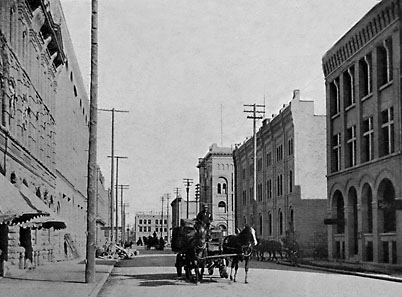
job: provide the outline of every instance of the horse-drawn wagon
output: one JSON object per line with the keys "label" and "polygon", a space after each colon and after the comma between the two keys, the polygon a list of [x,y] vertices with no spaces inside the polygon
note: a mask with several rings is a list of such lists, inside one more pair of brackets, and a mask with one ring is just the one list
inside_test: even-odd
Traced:
{"label": "horse-drawn wagon", "polygon": [[[221,278],[228,278],[227,267],[229,259],[232,262],[230,279],[236,281],[236,277],[238,266],[238,262],[245,260],[245,282],[247,282],[248,261],[251,253],[251,247],[256,244],[255,230],[247,225],[238,235],[223,236],[222,230],[213,228],[209,231],[201,224],[195,220],[181,220],[181,226],[173,228],[172,239],[172,251],[177,253],[175,266],[178,276],[181,276],[183,267],[187,278],[193,280],[197,283],[203,277],[204,269],[208,269],[208,272],[211,276],[217,267]],[[194,268],[195,274],[195,279],[191,272]],[[234,277],[231,275],[234,267],[235,273]]]}
{"label": "horse-drawn wagon", "polygon": [[202,279],[204,273],[204,269],[208,270],[209,275],[213,275],[214,268],[218,268],[221,277],[228,277],[226,270],[226,259],[227,255],[222,255],[222,247],[223,235],[222,230],[213,227],[208,231],[200,223],[195,220],[186,220],[182,219],[179,227],[173,228],[171,248],[173,252],[177,252],[175,265],[178,276],[182,276],[183,267],[187,278],[192,278],[191,270],[195,269],[195,281]]}

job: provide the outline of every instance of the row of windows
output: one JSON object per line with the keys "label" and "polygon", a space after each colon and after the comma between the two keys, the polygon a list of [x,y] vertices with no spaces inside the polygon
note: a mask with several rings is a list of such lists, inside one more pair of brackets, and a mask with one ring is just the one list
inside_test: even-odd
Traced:
{"label": "row of windows", "polygon": [[[151,227],[149,226],[139,226],[139,232],[151,232]],[[162,231],[162,227],[158,228],[155,228],[155,232],[161,232],[167,232],[167,228],[165,228],[167,227],[163,228],[163,231]]]}
{"label": "row of windows", "polygon": [[[375,133],[379,133],[379,138],[378,146],[379,157],[385,156],[393,153],[395,149],[394,113],[393,106],[384,110],[380,113],[380,128],[376,130],[373,121],[373,116],[363,119],[360,133],[361,144],[359,150],[357,143],[357,130],[356,125],[353,125],[346,130],[345,145],[345,167],[347,168],[355,166],[359,163],[364,163],[374,159],[375,146],[374,137]],[[342,133],[338,133],[332,136],[332,153],[331,172],[335,172],[342,169]],[[360,160],[358,160],[358,148],[360,153]]]}
{"label": "row of windows", "polygon": [[[277,226],[278,235],[283,235],[287,232],[294,232],[294,213],[293,209],[289,209],[289,218],[287,226],[285,224],[285,217],[282,209],[279,209],[277,215],[277,219],[276,217],[277,222],[276,226]],[[274,220],[272,212],[268,212],[268,223],[267,227],[268,231],[268,236],[272,236],[273,234],[273,226]],[[263,215],[260,212],[259,215],[258,231],[259,235],[263,235],[263,225],[264,227],[263,219]],[[244,219],[244,224],[247,224],[247,220],[245,216]]]}
{"label": "row of windows", "polygon": [[220,170],[231,170],[229,169],[233,170],[233,164],[217,164],[217,169]]}
{"label": "row of windows", "polygon": [[[364,99],[373,93],[373,54],[370,53],[360,59],[358,63],[349,67],[343,74],[332,81],[329,86],[330,108],[330,113],[332,117],[340,113],[341,107],[341,100],[343,99],[344,108],[346,109],[352,106],[356,103],[356,90],[358,90],[360,99]],[[390,38],[385,40],[377,46],[376,54],[377,64],[377,83],[379,88],[392,82],[393,78],[393,69],[392,65],[393,61],[392,52],[392,39]],[[357,74],[359,78],[359,83],[357,86],[355,77]]]}
{"label": "row of windows", "polygon": [[[280,174],[276,177],[276,195],[281,197],[284,193],[283,176],[284,175]],[[267,199],[271,199],[273,198],[273,194],[272,179],[270,179],[266,181],[266,195]],[[257,201],[262,202],[263,200],[263,183],[262,185],[261,183],[257,185]],[[288,187],[289,193],[293,193],[293,171],[291,170],[289,171],[288,182]],[[243,205],[247,205],[247,191],[243,189],[242,198]],[[254,188],[252,186],[249,190],[249,200],[251,201],[253,199],[254,191],[253,193]]]}
{"label": "row of windows", "polygon": [[[282,143],[281,145],[277,146],[276,151],[276,162],[283,160],[284,155],[284,151]],[[288,156],[289,156],[293,155],[294,151],[294,142],[293,138],[289,138],[288,140],[287,147],[287,152]],[[272,154],[273,153],[269,152],[266,155],[266,167],[272,166]],[[263,165],[262,167],[263,161],[260,157],[257,161],[257,172],[262,171]],[[254,169],[253,168],[253,164],[249,164],[249,176],[253,176]],[[242,168],[242,178],[245,179],[246,177],[246,168]]]}
{"label": "row of windows", "polygon": [[[139,224],[147,224],[148,221],[148,224],[151,224],[151,219],[145,220],[147,219],[139,219]],[[162,224],[162,220],[160,220],[156,219],[155,222],[156,226],[158,224]],[[163,220],[163,224],[167,225],[165,224],[167,224],[167,220]]]}

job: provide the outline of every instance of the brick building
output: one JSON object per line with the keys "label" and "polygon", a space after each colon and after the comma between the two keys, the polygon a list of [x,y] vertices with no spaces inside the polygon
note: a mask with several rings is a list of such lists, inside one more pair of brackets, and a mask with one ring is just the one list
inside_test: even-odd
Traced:
{"label": "brick building", "polygon": [[299,91],[295,89],[293,98],[288,106],[284,105],[277,116],[273,114],[271,120],[265,119],[257,134],[257,196],[254,202],[253,175],[253,151],[254,141],[251,137],[242,144],[237,146],[233,152],[235,169],[236,227],[242,228],[246,224],[254,225],[258,237],[278,240],[290,233],[297,241],[306,254],[310,254],[317,244],[326,245],[326,227],[324,223],[327,202],[326,197],[326,182],[325,175],[326,161],[325,138],[325,115],[314,115],[314,101],[301,101]]}
{"label": "brick building", "polygon": [[[27,268],[27,258],[33,265],[66,257],[85,254],[87,157],[88,137],[88,99],[59,1],[25,0],[0,1],[0,101],[0,165],[2,188],[7,189],[0,197],[0,248],[4,252],[2,257],[9,269]],[[34,206],[35,213],[24,206],[21,196],[30,207]],[[103,200],[108,199],[104,192],[98,191]],[[16,203],[10,204],[10,199]]]}
{"label": "brick building", "polygon": [[208,153],[202,158],[200,158],[197,167],[199,171],[200,197],[200,201],[199,205],[207,204],[213,217],[213,225],[217,226],[227,234],[233,234],[235,229],[235,218],[234,213],[235,209],[234,196],[234,175],[233,152],[232,148],[224,147],[219,147],[215,144],[212,144],[209,149]]}
{"label": "brick building", "polygon": [[383,0],[374,7],[339,40],[335,44],[324,56],[322,60],[326,86],[327,120],[327,164],[329,211],[327,222],[329,233],[329,257],[378,263],[401,264],[402,237],[401,186],[401,87],[400,79],[401,59],[401,1]]}

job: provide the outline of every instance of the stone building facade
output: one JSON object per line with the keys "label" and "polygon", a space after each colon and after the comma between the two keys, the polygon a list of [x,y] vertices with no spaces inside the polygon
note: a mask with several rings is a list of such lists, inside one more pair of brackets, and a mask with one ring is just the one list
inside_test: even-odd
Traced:
{"label": "stone building facade", "polygon": [[199,205],[201,208],[203,204],[207,204],[213,217],[213,224],[223,230],[225,234],[234,234],[235,226],[235,215],[234,186],[234,173],[233,152],[232,148],[226,147],[218,147],[217,144],[212,144],[209,149],[208,153],[202,158],[200,158],[197,167],[199,170],[199,174],[200,196]]}
{"label": "stone building facade", "polygon": [[327,202],[326,197],[326,183],[325,116],[314,114],[314,102],[301,100],[299,91],[295,89],[293,97],[289,105],[284,105],[277,115],[273,114],[271,119],[265,119],[257,134],[257,196],[254,201],[253,154],[254,138],[250,138],[241,145],[237,145],[233,153],[235,170],[236,227],[241,228],[246,224],[254,225],[258,237],[268,239],[278,240],[288,235],[292,235],[306,254],[311,254],[318,244],[326,246],[326,227],[324,223]]}
{"label": "stone building facade", "polygon": [[[40,209],[36,218],[24,216],[16,209],[7,209],[10,213],[14,212],[15,220],[5,220],[2,213],[0,225],[1,248],[6,251],[2,257],[9,269],[27,267],[25,258],[29,257],[32,265],[38,265],[42,262],[85,254],[87,157],[88,137],[88,99],[59,1],[31,0],[0,1],[0,155],[0,178],[10,183],[17,189],[16,196],[22,193],[23,197],[33,205],[38,205]],[[60,230],[62,225],[47,224],[40,214],[50,213],[68,228]],[[0,198],[0,205],[5,206],[10,198],[4,194]]]}
{"label": "stone building facade", "polygon": [[325,76],[327,113],[327,137],[328,211],[329,253],[331,258],[368,262],[395,264],[402,264],[402,252],[401,161],[401,84],[400,76],[401,62],[401,1],[383,0],[375,6],[339,40],[335,44],[325,55],[322,60],[323,70]]}

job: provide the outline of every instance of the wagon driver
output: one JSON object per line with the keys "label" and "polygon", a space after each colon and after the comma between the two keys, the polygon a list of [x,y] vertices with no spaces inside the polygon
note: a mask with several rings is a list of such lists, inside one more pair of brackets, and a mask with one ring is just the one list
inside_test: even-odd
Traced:
{"label": "wagon driver", "polygon": [[207,204],[204,204],[202,209],[198,214],[196,218],[198,222],[199,222],[206,227],[207,231],[208,236],[211,222],[213,221],[212,214],[209,212]]}

